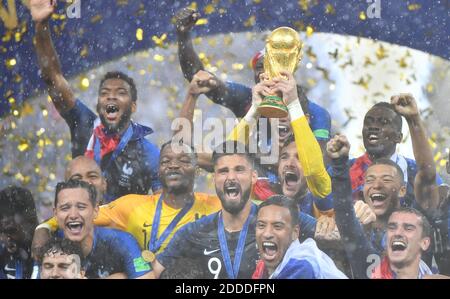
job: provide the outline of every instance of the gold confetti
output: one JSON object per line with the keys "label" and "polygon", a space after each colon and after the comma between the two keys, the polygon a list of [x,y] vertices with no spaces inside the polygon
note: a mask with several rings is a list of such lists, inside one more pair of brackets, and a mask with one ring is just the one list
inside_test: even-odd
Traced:
{"label": "gold confetti", "polygon": [[6,65],[8,69],[10,69],[16,65],[17,63],[17,62],[15,58],[10,58],[12,59],[8,59],[6,62]]}
{"label": "gold confetti", "polygon": [[164,61],[164,56],[159,54],[155,54],[153,57],[154,60],[158,62],[160,62]]}
{"label": "gold confetti", "polygon": [[95,23],[100,22],[98,21],[102,20],[102,15],[96,14],[98,15],[93,16],[90,20],[90,22],[94,24]]}
{"label": "gold confetti", "polygon": [[81,51],[80,52],[80,56],[84,58],[87,57],[88,53],[88,49],[87,45],[83,45],[83,47]]}
{"label": "gold confetti", "polygon": [[64,140],[63,139],[59,139],[56,144],[59,148],[60,147],[63,146],[64,142]]}
{"label": "gold confetti", "polygon": [[167,48],[169,46],[165,45],[164,46],[164,42],[167,38],[167,34],[165,33],[160,36],[162,37],[155,36],[157,35],[152,36],[152,39],[156,46],[163,48]]}
{"label": "gold confetti", "polygon": [[432,93],[434,90],[434,85],[432,83],[428,83],[430,84],[427,84],[426,89],[428,93]]}
{"label": "gold confetti", "polygon": [[254,16],[250,16],[249,19],[248,19],[244,22],[244,26],[247,27],[251,27],[255,25],[256,21],[256,17]]}
{"label": "gold confetti", "polygon": [[138,28],[136,32],[136,38],[138,41],[142,41],[143,39],[143,29],[139,28]]}
{"label": "gold confetti", "polygon": [[398,62],[399,66],[399,67],[404,68],[406,68],[408,65],[405,60],[405,57],[403,57],[398,60],[395,61]]}
{"label": "gold confetti", "polygon": [[89,87],[90,83],[88,78],[86,77],[82,77],[80,81],[80,89],[83,89],[81,90],[86,91]]}
{"label": "gold confetti", "polygon": [[40,128],[36,133],[36,136],[39,137],[43,134],[45,133],[45,129],[44,128]]}
{"label": "gold confetti", "polygon": [[19,111],[15,110],[13,110],[13,115],[15,116],[19,116]]}
{"label": "gold confetti", "polygon": [[365,80],[362,76],[358,81],[351,82],[354,84],[359,85],[365,89],[368,90],[368,86],[370,79]]}
{"label": "gold confetti", "polygon": [[8,100],[8,101],[10,104],[14,104],[15,103],[15,99],[12,97],[11,96]]}
{"label": "gold confetti", "polygon": [[15,40],[16,42],[20,42],[21,38],[21,33],[20,32],[16,32],[14,36],[15,36]]}
{"label": "gold confetti", "polygon": [[361,11],[359,14],[359,18],[364,21],[364,19],[365,21],[367,17],[366,16],[364,11]]}
{"label": "gold confetti", "polygon": [[408,10],[410,11],[414,11],[420,9],[421,7],[421,5],[419,4],[409,4],[408,6]]}
{"label": "gold confetti", "polygon": [[312,26],[307,26],[306,29],[306,33],[307,37],[309,37],[313,34],[314,30]]}
{"label": "gold confetti", "polygon": [[200,18],[200,20],[199,18],[195,24],[197,26],[204,25],[208,24],[208,19],[204,18]]}
{"label": "gold confetti", "polygon": [[193,2],[187,7],[194,10],[197,10],[197,3],[196,2]]}
{"label": "gold confetti", "polygon": [[371,61],[371,60],[370,58],[366,56],[365,58],[364,67],[366,67],[370,65],[375,65],[375,63]]}
{"label": "gold confetti", "polygon": [[235,70],[242,70],[244,67],[244,65],[239,63],[233,63],[232,65],[232,69]]}
{"label": "gold confetti", "polygon": [[23,152],[29,149],[29,145],[27,141],[22,141],[17,147],[17,149],[21,152]]}
{"label": "gold confetti", "polygon": [[213,13],[215,10],[215,9],[214,5],[210,4],[206,5],[204,9],[204,13],[208,15]]}
{"label": "gold confetti", "polygon": [[325,13],[328,14],[334,15],[336,13],[334,8],[331,4],[327,4],[325,8]]}
{"label": "gold confetti", "polygon": [[49,179],[51,180],[55,180],[56,177],[54,173],[50,173],[49,175]]}
{"label": "gold confetti", "polygon": [[387,53],[386,49],[380,44],[380,45],[376,52],[376,55],[379,60],[381,60],[387,57],[388,56]]}

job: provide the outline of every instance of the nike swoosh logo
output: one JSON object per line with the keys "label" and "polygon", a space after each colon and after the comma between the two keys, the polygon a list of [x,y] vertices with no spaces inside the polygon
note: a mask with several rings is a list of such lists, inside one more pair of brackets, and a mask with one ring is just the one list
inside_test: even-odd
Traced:
{"label": "nike swoosh logo", "polygon": [[209,255],[220,250],[220,249],[213,250],[211,251],[207,251],[207,249],[204,249],[204,255]]}
{"label": "nike swoosh logo", "polygon": [[13,268],[9,268],[9,267],[7,264],[4,268],[5,271],[14,271],[17,269]]}
{"label": "nike swoosh logo", "polygon": [[143,226],[144,227],[150,227],[153,225],[151,224],[144,223]]}

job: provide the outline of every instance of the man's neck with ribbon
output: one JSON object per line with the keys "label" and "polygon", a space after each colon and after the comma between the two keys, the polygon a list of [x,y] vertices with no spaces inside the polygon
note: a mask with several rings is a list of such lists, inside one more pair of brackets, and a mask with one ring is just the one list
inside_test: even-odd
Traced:
{"label": "man's neck with ribbon", "polygon": [[252,201],[249,199],[243,208],[240,212],[236,214],[232,214],[228,212],[224,209],[222,209],[222,214],[224,226],[225,230],[229,232],[234,232],[241,231],[250,213],[252,205]]}

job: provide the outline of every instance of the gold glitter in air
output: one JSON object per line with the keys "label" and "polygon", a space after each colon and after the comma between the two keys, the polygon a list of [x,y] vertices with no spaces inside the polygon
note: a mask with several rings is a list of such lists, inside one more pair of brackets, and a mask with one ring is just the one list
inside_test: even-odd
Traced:
{"label": "gold glitter in air", "polygon": [[157,35],[152,36],[152,39],[156,46],[163,48],[167,48],[169,46],[163,43],[167,38],[167,34],[165,33],[161,35],[161,37],[155,36]]}
{"label": "gold glitter in air", "polygon": [[41,128],[37,131],[36,132],[36,136],[39,137],[43,134],[45,133],[45,128]]}
{"label": "gold glitter in air", "polygon": [[15,58],[11,58],[11,59],[6,60],[5,65],[6,63],[7,68],[10,69],[14,67],[17,63],[16,59]]}
{"label": "gold glitter in air", "polygon": [[306,29],[306,36],[309,37],[313,34],[314,30],[312,26],[307,26]]}
{"label": "gold glitter in air", "polygon": [[19,117],[19,111],[17,110],[13,110],[13,115],[17,117],[18,115]]}
{"label": "gold glitter in air", "polygon": [[376,52],[376,55],[379,60],[381,60],[387,57],[388,56],[387,53],[386,49],[380,44],[380,45]]}
{"label": "gold glitter in air", "polygon": [[21,33],[20,32],[16,32],[14,35],[15,39],[16,42],[20,42],[21,40]]}
{"label": "gold glitter in air", "polygon": [[233,38],[230,36],[225,36],[223,40],[223,41],[225,45],[226,46],[230,46],[233,42]]}
{"label": "gold glitter in air", "polygon": [[366,67],[370,65],[375,65],[374,61],[373,63],[372,61],[367,55],[365,58],[364,67]]}
{"label": "gold glitter in air", "polygon": [[17,147],[17,149],[21,152],[27,151],[30,147],[28,141],[24,140],[22,140]]}
{"label": "gold glitter in air", "polygon": [[419,4],[409,4],[408,6],[408,10],[411,11],[419,10],[421,7],[421,5]]}
{"label": "gold glitter in air", "polygon": [[327,4],[325,8],[325,13],[328,14],[334,15],[336,13],[334,8],[331,4]]}
{"label": "gold glitter in air", "polygon": [[248,19],[244,22],[244,26],[247,27],[251,27],[255,25],[256,21],[256,17],[254,16],[250,16],[249,19]]}
{"label": "gold glitter in air", "polygon": [[136,31],[136,38],[138,41],[142,41],[143,39],[143,30],[142,28],[138,28]]}
{"label": "gold glitter in air", "polygon": [[197,10],[197,3],[196,2],[193,2],[187,7],[194,10]]}
{"label": "gold glitter in air", "polygon": [[160,62],[164,61],[164,56],[159,54],[155,54],[153,57],[154,60],[158,62]]}
{"label": "gold glitter in air", "polygon": [[316,80],[312,78],[309,78],[308,77],[307,82],[310,87],[314,87],[317,83],[317,82]]}
{"label": "gold glitter in air", "polygon": [[98,14],[96,15],[92,17],[91,17],[90,21],[93,25],[94,24],[100,21],[101,19],[102,21],[102,15]]}
{"label": "gold glitter in air", "polygon": [[398,63],[399,67],[404,68],[408,67],[408,65],[405,60],[407,59],[404,57],[403,57],[398,60],[395,61]]}
{"label": "gold glitter in air", "polygon": [[64,145],[64,140],[63,139],[59,139],[56,143],[57,147],[60,147]]}
{"label": "gold glitter in air", "polygon": [[193,41],[194,45],[198,45],[202,43],[203,39],[201,37],[197,37],[193,39]]}
{"label": "gold glitter in air", "polygon": [[15,99],[12,97],[11,96],[8,100],[8,101],[10,104],[14,104],[15,103]]}
{"label": "gold glitter in air", "polygon": [[313,52],[312,47],[308,47],[306,51],[306,54],[310,60],[310,61],[314,63],[317,59],[317,55]]}
{"label": "gold glitter in air", "polygon": [[87,45],[83,45],[83,47],[81,51],[80,52],[80,56],[84,58],[87,57],[88,53],[88,49]]}
{"label": "gold glitter in air", "polygon": [[208,19],[204,18],[200,18],[200,20],[199,18],[195,24],[197,26],[204,25],[208,24]]}
{"label": "gold glitter in air", "polygon": [[139,74],[143,76],[144,74],[145,76],[146,72],[144,69],[140,69],[142,70],[139,70]]}
{"label": "gold glitter in air", "polygon": [[208,45],[212,47],[216,47],[217,45],[217,39],[215,38],[209,38],[208,41]]}
{"label": "gold glitter in air", "polygon": [[49,175],[49,179],[51,180],[55,180],[56,177],[54,173],[50,173]]}
{"label": "gold glitter in air", "polygon": [[362,76],[358,81],[353,81],[352,83],[360,86],[367,90],[368,90],[368,86],[370,81],[370,79],[365,80]]}
{"label": "gold glitter in air", "polygon": [[296,27],[298,31],[305,31],[306,26],[305,25],[303,21],[295,21],[294,23],[295,29]]}
{"label": "gold glitter in air", "polygon": [[240,63],[233,63],[232,65],[232,69],[235,70],[242,70],[244,67],[244,65]]}
{"label": "gold glitter in air", "polygon": [[42,110],[42,115],[45,117],[49,116],[48,115],[48,111],[45,109]]}
{"label": "gold glitter in air", "polygon": [[204,13],[207,15],[212,14],[215,10],[215,9],[214,5],[210,4],[206,5],[204,9]]}
{"label": "gold glitter in air", "polygon": [[364,21],[364,19],[365,21],[367,17],[366,16],[364,11],[361,11],[359,14],[359,19]]}
{"label": "gold glitter in air", "polygon": [[430,84],[427,84],[426,89],[428,93],[433,93],[434,89],[434,85],[432,83],[428,83]]}
{"label": "gold glitter in air", "polygon": [[86,77],[82,77],[80,80],[80,88],[81,90],[86,91],[89,87],[90,83],[88,78]]}

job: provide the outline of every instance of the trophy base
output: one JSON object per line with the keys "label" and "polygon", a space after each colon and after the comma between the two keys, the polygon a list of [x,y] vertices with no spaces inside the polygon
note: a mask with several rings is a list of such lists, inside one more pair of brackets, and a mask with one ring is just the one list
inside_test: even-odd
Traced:
{"label": "trophy base", "polygon": [[288,116],[288,112],[287,108],[284,104],[282,98],[277,96],[266,96],[258,108],[258,110],[261,116],[268,118],[283,118]]}

